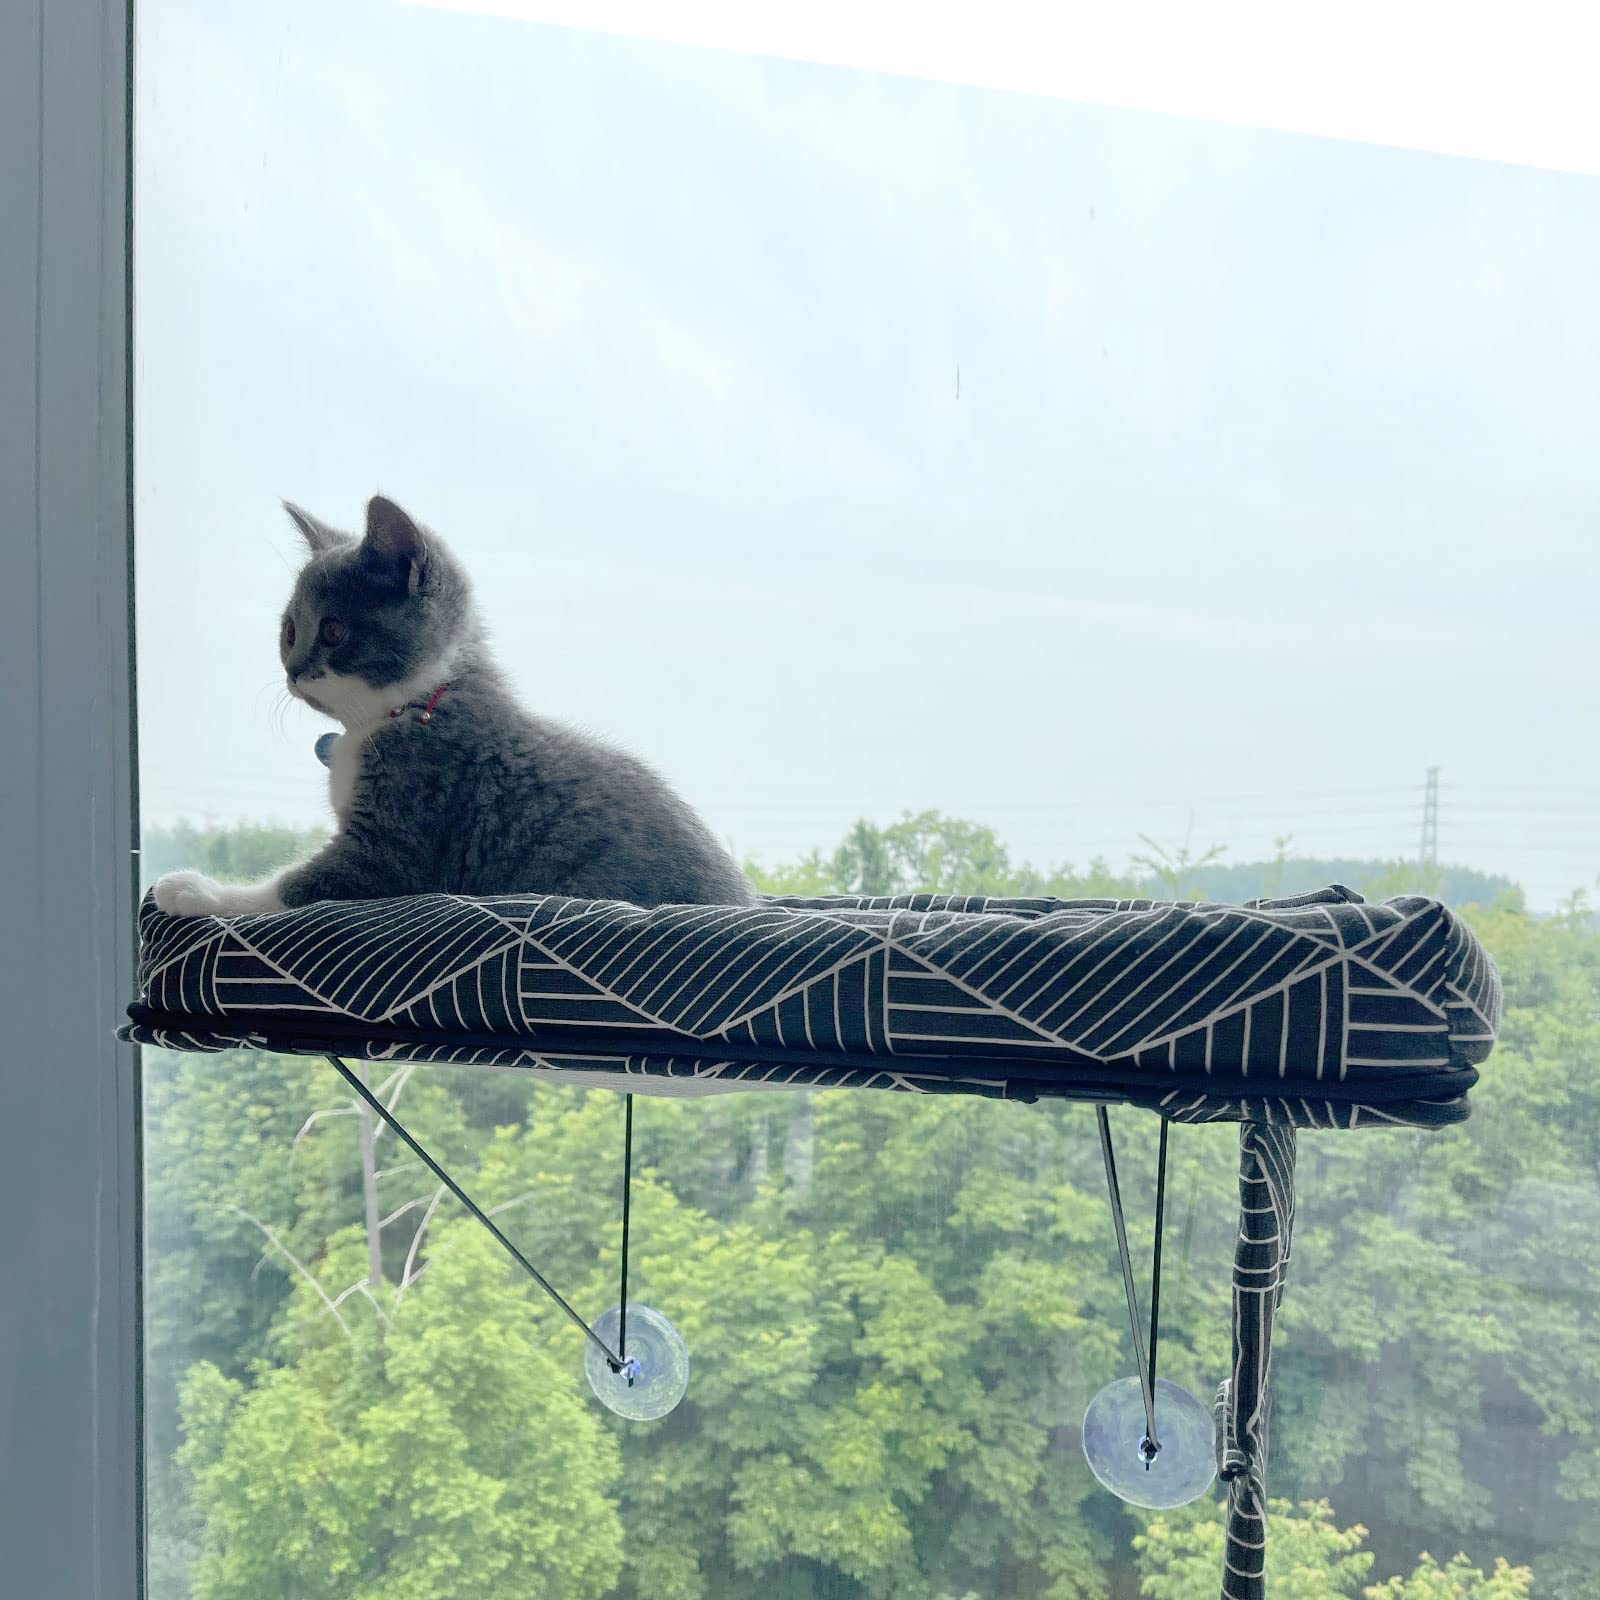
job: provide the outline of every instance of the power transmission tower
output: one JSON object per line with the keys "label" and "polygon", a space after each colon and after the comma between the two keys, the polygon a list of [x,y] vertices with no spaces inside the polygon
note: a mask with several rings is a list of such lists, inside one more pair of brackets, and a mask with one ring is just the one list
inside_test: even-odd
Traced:
{"label": "power transmission tower", "polygon": [[1427,769],[1420,840],[1420,864],[1424,869],[1437,867],[1438,861],[1439,781],[1439,767],[1434,766]]}

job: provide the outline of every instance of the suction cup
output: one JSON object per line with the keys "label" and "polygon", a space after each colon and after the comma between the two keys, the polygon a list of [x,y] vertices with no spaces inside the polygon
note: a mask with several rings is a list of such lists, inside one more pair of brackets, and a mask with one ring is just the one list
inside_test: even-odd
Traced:
{"label": "suction cup", "polygon": [[625,1358],[624,1370],[617,1373],[592,1340],[585,1340],[584,1361],[586,1376],[595,1395],[608,1409],[629,1420],[646,1421],[664,1417],[678,1405],[688,1388],[689,1356],[682,1337],[667,1318],[649,1306],[631,1302],[627,1304],[626,1349],[617,1348],[622,1316],[618,1306],[607,1311],[592,1325],[599,1338]]}
{"label": "suction cup", "polygon": [[1215,1477],[1214,1415],[1191,1394],[1163,1377],[1156,1380],[1154,1394],[1158,1450],[1149,1451],[1142,1386],[1138,1378],[1131,1377],[1114,1381],[1098,1392],[1086,1411],[1082,1430],[1084,1453],[1092,1472],[1103,1486],[1128,1504],[1151,1509],[1171,1509],[1187,1504],[1204,1493]]}

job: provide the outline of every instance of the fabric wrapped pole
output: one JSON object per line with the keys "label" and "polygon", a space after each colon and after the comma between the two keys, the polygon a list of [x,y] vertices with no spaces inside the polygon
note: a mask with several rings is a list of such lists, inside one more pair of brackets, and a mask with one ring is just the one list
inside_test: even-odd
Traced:
{"label": "fabric wrapped pole", "polygon": [[1240,1131],[1240,1228],[1236,1244],[1232,1291],[1232,1372],[1219,1389],[1216,1406],[1218,1476],[1228,1484],[1226,1543],[1221,1600],[1265,1600],[1266,1492],[1272,1332],[1290,1258],[1295,1205],[1296,1130],[1289,1122],[1244,1122]]}

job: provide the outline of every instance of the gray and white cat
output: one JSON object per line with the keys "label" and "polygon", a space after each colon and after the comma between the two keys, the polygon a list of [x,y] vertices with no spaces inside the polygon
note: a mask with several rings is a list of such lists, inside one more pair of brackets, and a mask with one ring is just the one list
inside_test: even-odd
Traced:
{"label": "gray and white cat", "polygon": [[282,619],[279,648],[290,692],[344,726],[327,759],[338,833],[311,857],[254,886],[223,886],[192,870],[167,874],[153,886],[158,907],[174,915],[235,915],[275,911],[323,900],[368,899],[446,891],[470,895],[544,893],[655,905],[670,903],[747,904],[753,897],[748,881],[689,806],[647,765],[595,738],[522,709],[491,657],[463,570],[437,537],[381,495],[370,500],[363,539],[338,532],[294,506],[285,506],[311,551]]}

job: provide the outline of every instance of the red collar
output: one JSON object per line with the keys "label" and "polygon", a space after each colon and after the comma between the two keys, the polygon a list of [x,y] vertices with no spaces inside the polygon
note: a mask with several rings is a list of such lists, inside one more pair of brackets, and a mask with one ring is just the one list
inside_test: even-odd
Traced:
{"label": "red collar", "polygon": [[449,683],[443,683],[434,689],[430,698],[425,702],[415,701],[389,711],[388,716],[392,719],[401,717],[406,709],[420,709],[419,721],[424,724],[430,723],[436,705],[450,687]]}

